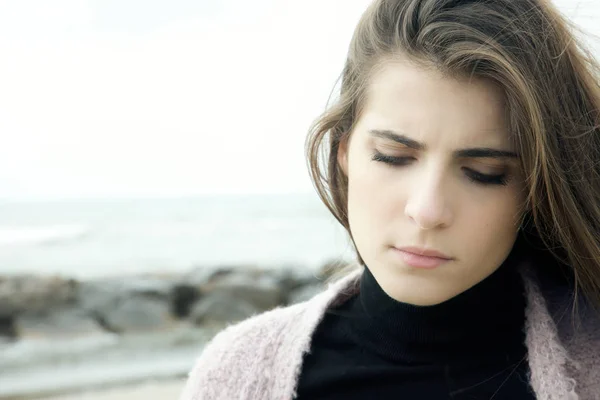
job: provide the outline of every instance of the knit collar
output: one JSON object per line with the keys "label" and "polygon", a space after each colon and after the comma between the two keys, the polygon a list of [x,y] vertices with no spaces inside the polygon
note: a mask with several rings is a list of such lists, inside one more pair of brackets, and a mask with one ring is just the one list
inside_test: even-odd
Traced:
{"label": "knit collar", "polygon": [[364,269],[360,282],[359,293],[343,307],[355,318],[348,318],[349,335],[368,349],[390,359],[405,363],[434,364],[463,363],[481,358],[483,353],[489,361],[495,357],[513,357],[517,363],[525,354],[524,342],[525,300],[523,281],[517,270],[514,257],[509,257],[498,270],[476,285],[450,300],[434,306],[417,306],[397,301],[389,296],[380,286],[368,267]]}
{"label": "knit collar", "polygon": [[[557,326],[557,321],[549,310],[547,304],[546,291],[541,284],[537,269],[546,269],[547,265],[535,263],[530,257],[526,257],[517,268],[525,287],[527,307],[525,311],[526,317],[525,327],[526,335],[527,357],[531,372],[531,384],[538,398],[550,398],[574,400],[580,398],[592,398],[600,393],[596,372],[600,366],[600,323],[597,313],[593,313],[582,319],[583,325],[578,324],[579,332],[569,338],[568,343],[561,340],[562,330],[567,326],[572,326],[571,313],[559,313],[564,317],[560,323],[561,329]],[[341,278],[327,284],[327,290],[306,304],[306,317],[300,323],[309,333],[314,331],[326,312],[349,302],[356,297],[359,292],[362,278],[364,274],[364,266],[355,263],[353,270]],[[563,296],[552,296],[562,299],[563,306],[555,307],[563,310],[571,307],[573,288],[566,285],[563,289]],[[311,335],[307,335],[304,340],[299,340],[294,334],[288,339],[297,345],[301,354],[309,352]],[[302,329],[295,327],[296,332]]]}

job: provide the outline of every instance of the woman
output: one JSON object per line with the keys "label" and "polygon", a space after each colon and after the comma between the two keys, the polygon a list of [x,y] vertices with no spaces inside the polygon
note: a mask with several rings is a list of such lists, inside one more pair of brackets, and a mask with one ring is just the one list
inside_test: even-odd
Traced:
{"label": "woman", "polygon": [[[356,27],[344,70],[340,98],[316,122],[307,140],[311,174],[321,198],[349,234],[357,251],[358,264],[324,291],[307,302],[267,312],[224,330],[206,347],[191,374],[181,399],[599,399],[600,391],[600,91],[596,65],[575,39],[567,24],[548,0],[375,0]],[[318,160],[323,151],[328,161],[324,167]]]}

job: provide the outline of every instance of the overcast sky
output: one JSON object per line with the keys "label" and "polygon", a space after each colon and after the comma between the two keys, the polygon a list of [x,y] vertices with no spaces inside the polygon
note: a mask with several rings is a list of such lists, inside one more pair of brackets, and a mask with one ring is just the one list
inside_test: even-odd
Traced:
{"label": "overcast sky", "polygon": [[[306,192],[312,190],[306,170],[303,145],[307,128],[323,108],[342,67],[349,40],[356,22],[370,0],[60,0],[0,0],[0,198],[92,197],[178,195],[231,192]],[[600,0],[561,0],[558,4],[587,29],[600,25]]]}

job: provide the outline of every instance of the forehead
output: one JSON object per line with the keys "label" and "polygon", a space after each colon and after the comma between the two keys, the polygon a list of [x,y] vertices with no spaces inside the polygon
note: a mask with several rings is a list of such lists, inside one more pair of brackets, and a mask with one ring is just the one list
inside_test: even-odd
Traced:
{"label": "forehead", "polygon": [[474,143],[509,147],[508,138],[507,116],[503,92],[499,86],[489,81],[479,78],[457,78],[444,76],[439,71],[414,65],[405,61],[390,61],[382,64],[373,71],[368,87],[360,124],[368,124],[368,129],[375,128],[399,129],[415,139],[425,140],[429,138],[436,140],[444,139],[457,145],[466,145]]}

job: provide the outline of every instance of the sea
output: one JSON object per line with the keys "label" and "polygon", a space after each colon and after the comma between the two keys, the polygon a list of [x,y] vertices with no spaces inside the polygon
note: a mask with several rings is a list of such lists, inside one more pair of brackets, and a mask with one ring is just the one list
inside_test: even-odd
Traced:
{"label": "sea", "polygon": [[334,259],[350,259],[352,255],[351,247],[344,231],[315,194],[254,195],[212,195],[184,198],[106,199],[0,202],[0,275],[17,274],[55,275],[80,279],[89,279],[150,273],[177,274],[198,267],[221,265],[244,266],[248,265],[270,268],[286,266],[317,268],[324,262]]}

